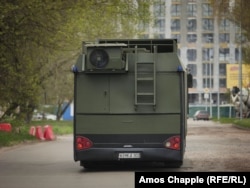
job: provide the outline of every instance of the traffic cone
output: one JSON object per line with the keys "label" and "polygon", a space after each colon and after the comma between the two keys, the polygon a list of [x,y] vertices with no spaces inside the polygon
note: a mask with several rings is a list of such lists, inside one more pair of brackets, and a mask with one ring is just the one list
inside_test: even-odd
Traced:
{"label": "traffic cone", "polygon": [[0,123],[0,131],[2,131],[11,132],[12,128],[11,124],[9,123]]}
{"label": "traffic cone", "polygon": [[39,140],[44,140],[44,138],[43,131],[41,126],[36,126],[36,129],[35,134],[36,138],[41,139]]}
{"label": "traffic cone", "polygon": [[45,140],[55,140],[55,136],[53,132],[52,127],[49,125],[45,125],[44,128],[44,136]]}
{"label": "traffic cone", "polygon": [[35,135],[36,131],[35,126],[31,126],[29,132],[30,135],[35,136],[36,134]]}

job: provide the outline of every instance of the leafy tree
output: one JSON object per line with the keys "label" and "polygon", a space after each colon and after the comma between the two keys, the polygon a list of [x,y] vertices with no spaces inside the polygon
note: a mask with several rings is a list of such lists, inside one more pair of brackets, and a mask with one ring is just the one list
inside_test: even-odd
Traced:
{"label": "leafy tree", "polygon": [[220,19],[221,18],[226,18],[230,20],[237,25],[242,29],[242,35],[240,40],[235,42],[241,43],[244,42],[242,51],[245,62],[246,63],[250,63],[250,47],[248,42],[246,41],[250,39],[250,17],[249,13],[250,9],[250,5],[248,0],[233,0],[235,1],[229,0],[224,0],[218,1],[214,0],[210,0],[211,3],[215,11],[214,11],[216,16]]}
{"label": "leafy tree", "polygon": [[130,38],[137,32],[134,26],[137,25],[139,20],[144,19],[144,21],[149,18],[149,1],[143,0],[94,0],[86,1],[78,0],[66,1],[56,0],[52,1],[48,0],[41,1],[35,0],[2,0],[0,3],[0,85],[0,105],[6,107],[5,113],[2,118],[11,115],[18,106],[20,110],[16,118],[24,119],[29,122],[33,111],[40,103],[60,104],[66,99],[72,102],[73,90],[73,76],[70,72],[70,67],[74,62],[81,49],[81,41],[91,41],[100,38]]}

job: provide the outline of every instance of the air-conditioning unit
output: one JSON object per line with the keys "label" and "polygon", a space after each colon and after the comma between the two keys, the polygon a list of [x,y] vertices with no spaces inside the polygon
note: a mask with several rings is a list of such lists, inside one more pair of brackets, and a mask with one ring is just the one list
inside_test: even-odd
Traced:
{"label": "air-conditioning unit", "polygon": [[124,53],[122,48],[127,46],[124,44],[86,44],[84,47],[84,52],[83,67],[83,71],[87,73],[123,73],[127,71],[126,58],[126,54]]}

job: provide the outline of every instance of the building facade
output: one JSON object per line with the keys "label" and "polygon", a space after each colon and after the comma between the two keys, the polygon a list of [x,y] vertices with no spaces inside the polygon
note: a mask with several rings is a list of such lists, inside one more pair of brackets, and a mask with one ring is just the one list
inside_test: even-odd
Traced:
{"label": "building facade", "polygon": [[191,72],[193,76],[193,87],[189,91],[189,98],[190,104],[201,104],[201,105],[209,103],[216,104],[225,104],[230,102],[229,94],[230,88],[227,88],[226,70],[227,64],[239,63],[240,59],[239,40],[241,36],[240,28],[224,17],[218,18],[214,16],[213,9],[208,0],[159,0],[151,7],[151,11],[154,17],[154,21],[148,25],[142,25],[144,32],[138,37],[143,38],[176,38],[178,42],[179,57],[184,64]]}

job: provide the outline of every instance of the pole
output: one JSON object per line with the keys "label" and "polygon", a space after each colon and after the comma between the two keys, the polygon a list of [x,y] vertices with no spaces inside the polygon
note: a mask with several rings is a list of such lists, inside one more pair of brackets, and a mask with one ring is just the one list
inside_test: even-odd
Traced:
{"label": "pole", "polygon": [[217,99],[217,118],[219,121],[220,117],[220,70],[219,72],[220,68],[220,64],[219,61],[217,62],[218,66],[217,71],[218,69],[218,75],[217,73],[218,77],[218,84]]}
{"label": "pole", "polygon": [[[239,53],[239,79],[238,77],[240,92],[240,120],[242,120],[243,107],[242,100],[242,28],[241,23],[242,25],[241,21],[242,23],[242,14],[240,14],[240,38]],[[240,5],[242,11],[242,0],[240,1]]]}
{"label": "pole", "polygon": [[211,119],[213,117],[212,113],[213,115],[212,110],[212,92],[211,94],[212,86],[212,78],[211,80],[212,74],[212,66],[213,58],[211,58],[210,61],[210,69],[209,67],[210,73],[210,86],[209,84],[210,88],[209,86],[210,98],[210,115]]}
{"label": "pole", "polygon": [[[217,118],[219,121],[220,117],[220,76],[218,73],[218,86],[217,101]],[[218,64],[218,71],[219,69],[219,62]]]}
{"label": "pole", "polygon": [[[208,66],[206,62],[206,67],[205,71],[206,69],[205,73],[205,77],[206,75],[205,80],[205,85],[206,85],[205,89],[209,88],[206,86],[208,86],[208,82],[207,78],[208,72],[207,74],[208,70],[207,71]],[[205,95],[206,107],[206,112],[208,108],[208,100],[206,95],[208,94],[206,93],[207,94],[203,94]]]}

